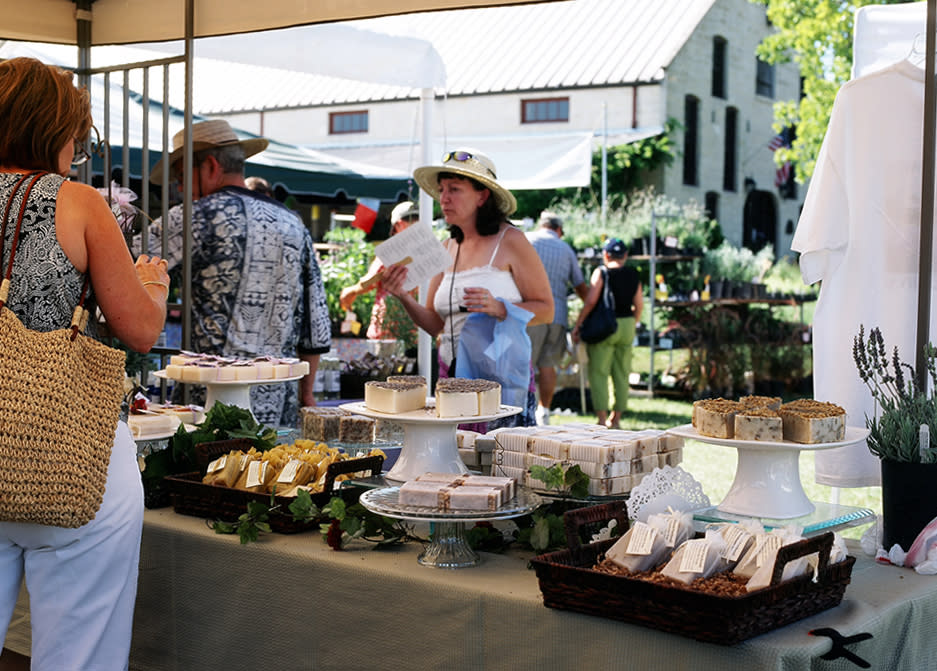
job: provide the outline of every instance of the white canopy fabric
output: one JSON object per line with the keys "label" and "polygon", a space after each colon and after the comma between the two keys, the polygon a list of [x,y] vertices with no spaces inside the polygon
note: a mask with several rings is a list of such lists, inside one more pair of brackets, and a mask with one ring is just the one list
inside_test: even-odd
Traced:
{"label": "white canopy fabric", "polygon": [[[415,12],[549,1],[545,0],[269,0],[233,3],[229,0],[195,0],[194,37],[202,37],[251,32],[294,26]],[[92,6],[92,27],[91,45],[122,44],[183,39],[185,35],[185,0],[95,0]],[[29,0],[29,2],[9,3],[4,8],[0,37],[26,41],[40,41],[76,44],[76,6],[73,0]]]}
{"label": "white canopy fabric", "polygon": [[[446,87],[446,71],[442,58],[429,41],[413,37],[395,36],[343,25],[317,27],[314,40],[304,38],[309,35],[300,28],[200,39],[193,45],[196,58],[209,58],[223,61],[256,64],[277,69],[314,73],[347,79],[411,88]],[[148,45],[148,48],[175,54],[183,52],[184,45],[176,42]]]}
{"label": "white canopy fabric", "polygon": [[[433,139],[428,152],[432,163],[438,163],[445,152],[457,148],[476,149],[488,155],[495,162],[500,183],[512,190],[584,187],[590,185],[593,153],[606,140],[609,147],[625,144],[663,133],[663,127],[611,132],[607,138],[590,132],[530,135],[466,136]],[[334,157],[363,162],[373,166],[403,170],[410,173],[422,163],[422,146],[402,141],[370,144],[344,145],[326,144],[309,147]]]}

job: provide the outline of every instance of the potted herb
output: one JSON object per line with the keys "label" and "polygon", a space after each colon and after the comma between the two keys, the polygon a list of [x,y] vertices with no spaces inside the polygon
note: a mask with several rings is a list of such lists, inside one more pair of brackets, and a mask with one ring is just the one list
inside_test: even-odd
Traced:
{"label": "potted herb", "polygon": [[866,426],[870,431],[867,441],[870,451],[881,459],[883,510],[883,546],[889,548],[896,543],[907,550],[922,529],[937,516],[937,498],[933,495],[937,480],[937,449],[930,448],[930,436],[937,437],[937,349],[929,342],[925,347],[925,358],[930,384],[922,388],[915,376],[913,367],[901,360],[896,346],[890,355],[879,328],[872,328],[867,337],[861,325],[859,333],[854,339],[853,356],[860,378],[869,390],[875,403],[875,414],[866,417]]}

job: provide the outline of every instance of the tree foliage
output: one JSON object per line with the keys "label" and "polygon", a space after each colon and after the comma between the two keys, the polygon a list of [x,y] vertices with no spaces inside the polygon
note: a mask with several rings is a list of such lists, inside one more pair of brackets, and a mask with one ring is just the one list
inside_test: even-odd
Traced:
{"label": "tree foliage", "polygon": [[767,16],[777,31],[764,39],[757,49],[758,57],[772,64],[792,62],[797,63],[803,83],[801,100],[778,101],[774,107],[776,131],[789,127],[796,127],[796,135],[791,148],[782,148],[775,152],[775,160],[780,164],[790,159],[795,164],[797,181],[804,182],[812,175],[819,150],[828,125],[832,107],[837,91],[849,79],[852,63],[852,47],[855,10],[859,7],[874,4],[898,4],[905,0],[750,0],[767,7]]}

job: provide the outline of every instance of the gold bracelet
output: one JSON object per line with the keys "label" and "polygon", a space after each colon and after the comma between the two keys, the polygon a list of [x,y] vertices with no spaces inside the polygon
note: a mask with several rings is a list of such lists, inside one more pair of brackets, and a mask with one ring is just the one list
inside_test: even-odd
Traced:
{"label": "gold bracelet", "polygon": [[168,283],[156,280],[150,280],[148,281],[143,281],[142,284],[145,287],[149,285],[157,285],[165,288],[168,292],[170,288]]}

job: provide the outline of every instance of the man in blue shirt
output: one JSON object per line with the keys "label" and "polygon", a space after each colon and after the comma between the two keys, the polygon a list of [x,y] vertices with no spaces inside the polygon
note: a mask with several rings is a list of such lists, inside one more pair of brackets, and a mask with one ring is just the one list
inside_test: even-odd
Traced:
{"label": "man in blue shirt", "polygon": [[538,424],[544,425],[549,424],[550,408],[555,390],[557,377],[556,368],[567,349],[568,313],[568,300],[570,287],[583,301],[588,293],[588,285],[585,281],[576,255],[572,247],[561,239],[563,235],[562,220],[553,213],[544,211],[541,215],[537,230],[527,236],[540,257],[548,275],[555,306],[553,323],[528,327],[532,348],[532,362],[537,369],[539,396],[538,407],[536,413]]}

